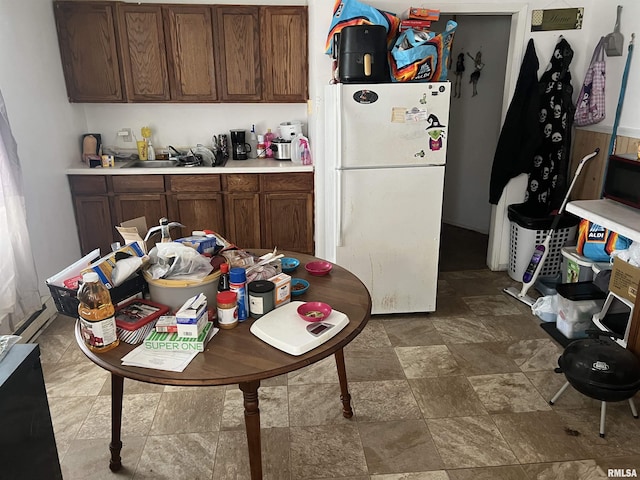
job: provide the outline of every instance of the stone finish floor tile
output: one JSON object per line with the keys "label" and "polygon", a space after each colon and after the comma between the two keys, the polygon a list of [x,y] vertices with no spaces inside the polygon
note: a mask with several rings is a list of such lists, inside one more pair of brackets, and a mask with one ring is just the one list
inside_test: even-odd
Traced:
{"label": "stone finish floor tile", "polygon": [[479,318],[469,315],[468,316],[437,318],[432,319],[434,326],[441,336],[445,344],[455,344],[478,343],[494,342],[496,339],[484,325]]}
{"label": "stone finish floor tile", "polygon": [[537,464],[523,465],[522,467],[530,479],[543,479],[574,480],[600,480],[608,478],[606,472],[596,464],[595,460],[584,460],[582,461],[559,462],[553,463],[541,463]]}
{"label": "stone finish floor tile", "polygon": [[514,413],[492,415],[493,420],[497,426],[502,436],[508,443],[520,463],[539,463],[565,461],[589,458],[587,451],[581,443],[580,438],[572,435],[568,425],[556,412],[536,412]]}
{"label": "stone finish floor tile", "polygon": [[433,470],[435,471],[419,472],[415,472],[395,474],[372,475],[369,480],[450,480],[450,477],[445,470]]}
{"label": "stone finish floor tile", "polygon": [[[340,400],[340,388],[338,384],[321,384],[319,385],[302,385],[290,386],[288,389],[288,412],[289,416],[288,423],[292,426],[303,426],[324,425],[344,423],[345,420],[342,414],[342,404]],[[354,392],[353,387],[357,384],[353,383],[350,385],[353,398]],[[352,409],[355,402],[352,397]]]}
{"label": "stone finish floor tile", "polygon": [[192,388],[188,391],[182,391],[162,394],[151,428],[150,434],[155,435],[181,433],[195,433],[214,432],[219,430],[222,415],[224,391],[216,387]]}
{"label": "stone finish floor tile", "polygon": [[427,424],[439,452],[447,469],[495,466],[517,464],[517,459],[490,416],[480,416],[450,418],[428,419]]}
{"label": "stone finish floor tile", "polygon": [[211,479],[213,475],[213,470],[218,442],[219,432],[205,432],[201,433],[186,433],[166,435],[152,435],[148,436],[135,473],[135,479],[161,480],[180,479]]}
{"label": "stone finish floor tile", "polygon": [[[296,371],[287,374],[288,381],[288,385],[318,384],[329,383],[339,383],[337,372],[335,356],[330,356],[325,359]],[[352,378],[348,377],[348,378],[351,382]]]}
{"label": "stone finish floor tile", "polygon": [[424,418],[435,418],[486,415],[486,410],[466,377],[462,376],[447,376],[443,377],[415,379],[409,380],[411,388],[421,410]]}
{"label": "stone finish floor tile", "polygon": [[454,357],[445,345],[434,345],[430,346],[398,347],[394,349],[407,378],[424,378],[455,375],[460,373],[460,369]]}
{"label": "stone finish floor tile", "polygon": [[[407,380],[388,380],[390,381],[367,382],[352,382],[349,387],[352,398],[352,403],[358,422],[370,422],[415,419],[421,418],[421,412]],[[291,407],[295,404],[292,400]]]}
{"label": "stone finish floor tile", "polygon": [[448,348],[460,368],[460,372],[468,376],[484,374],[521,372],[521,370],[507,352],[510,343],[504,342],[490,342],[484,343],[449,344]]}
{"label": "stone finish floor tile", "polygon": [[349,349],[373,349],[383,347],[390,347],[391,343],[384,326],[383,322],[380,320],[375,320],[371,319],[367,324],[360,334],[349,344]]}
{"label": "stone finish floor tile", "polygon": [[367,462],[369,473],[376,474],[406,472],[418,472],[428,470],[438,470],[443,468],[443,464],[427,427],[424,421],[402,420],[403,421],[387,422],[359,423],[358,426]]}
{"label": "stone finish floor tile", "polygon": [[[258,391],[258,398],[260,413],[261,428],[284,427],[289,427],[289,417],[287,395],[287,387],[260,387]],[[244,402],[243,393],[238,389],[232,389],[225,392],[224,403],[224,410],[222,414],[222,429],[226,430],[233,429],[244,429]]]}
{"label": "stone finish floor tile", "polygon": [[393,347],[389,347],[367,350],[353,350],[345,347],[345,363],[348,382],[369,381],[395,380],[406,378],[403,370]]}
{"label": "stone finish floor tile", "polygon": [[484,316],[488,316],[517,315],[520,311],[510,298],[503,294],[499,294],[495,295],[464,296],[463,301],[468,305],[470,309],[475,315]]}
{"label": "stone finish floor tile", "polygon": [[300,480],[323,477],[352,476],[363,475],[367,473],[367,465],[358,428],[354,423],[345,425],[314,426],[306,427],[290,427],[290,433],[291,451],[290,455],[292,479]]}
{"label": "stone finish floor tile", "polygon": [[[83,480],[90,479],[100,480],[127,479],[142,478],[135,474],[143,449],[148,441],[148,437],[122,437],[123,447],[121,453],[122,468],[115,475],[109,468],[110,452],[108,439],[95,439],[91,440],[77,439],[73,441],[61,462],[61,468],[64,480]],[[157,475],[154,479],[161,479]]]}
{"label": "stone finish floor tile", "polygon": [[463,469],[447,470],[450,480],[522,480],[527,478],[527,477],[522,467],[518,465],[512,465],[508,466],[486,467]]}
{"label": "stone finish floor tile", "polygon": [[433,325],[433,322],[427,317],[419,317],[411,316],[384,320],[383,324],[391,344],[396,347],[436,345],[440,345],[444,343],[440,335]]}
{"label": "stone finish floor tile", "polygon": [[523,373],[498,374],[471,376],[468,379],[483,404],[489,413],[523,412],[538,411],[548,411],[552,409]]}
{"label": "stone finish floor tile", "polygon": [[523,372],[538,371],[552,371],[558,367],[558,359],[562,352],[562,348],[558,345],[550,337],[543,339],[520,340],[514,343],[508,348],[508,353],[513,359]]}

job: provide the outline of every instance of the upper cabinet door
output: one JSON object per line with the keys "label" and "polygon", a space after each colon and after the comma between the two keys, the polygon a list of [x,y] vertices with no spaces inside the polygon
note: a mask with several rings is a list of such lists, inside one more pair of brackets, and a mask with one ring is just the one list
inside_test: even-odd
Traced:
{"label": "upper cabinet door", "polygon": [[212,17],[211,6],[186,6],[169,6],[163,7],[169,71],[169,81],[171,96],[174,101],[197,102],[212,102],[218,100],[214,60]]}
{"label": "upper cabinet door", "polygon": [[258,101],[262,100],[260,60],[259,25],[259,7],[253,6],[217,6],[215,10],[216,16],[216,34],[218,69],[220,78],[221,96],[222,101],[234,101],[243,102]]}
{"label": "upper cabinet door", "polygon": [[308,22],[307,7],[301,6],[266,6],[261,8],[262,55],[263,97],[266,102],[306,102],[308,98]]}
{"label": "upper cabinet door", "polygon": [[54,2],[54,10],[62,63],[69,101],[74,102],[124,102],[122,70],[118,54],[116,26],[114,20],[114,3],[98,2]]}
{"label": "upper cabinet door", "polygon": [[122,60],[124,67],[127,97],[128,101],[168,101],[170,97],[162,12],[161,5],[145,5],[118,3],[117,5],[120,40],[122,48]]}

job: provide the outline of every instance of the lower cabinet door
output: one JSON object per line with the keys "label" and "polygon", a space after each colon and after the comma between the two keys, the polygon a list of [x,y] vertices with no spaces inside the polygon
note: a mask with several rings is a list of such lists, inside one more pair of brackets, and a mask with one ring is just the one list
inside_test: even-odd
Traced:
{"label": "lower cabinet door", "polygon": [[314,248],[313,241],[313,193],[268,193],[263,195],[263,227],[264,235],[262,247],[271,249],[276,247],[280,250],[290,250],[313,255]]}
{"label": "lower cabinet door", "polygon": [[240,248],[246,249],[262,247],[260,239],[261,238],[260,231],[261,224],[260,217],[260,205],[258,193],[247,193],[236,193],[225,195],[226,229],[225,238],[236,245]]}
{"label": "lower cabinet door", "polygon": [[184,225],[180,237],[190,236],[194,230],[201,230],[208,229],[218,233],[224,236],[224,220],[222,194],[216,193],[210,194],[204,193],[185,193],[181,194],[173,194],[168,197],[168,204],[170,220],[177,219]]}
{"label": "lower cabinet door", "polygon": [[89,196],[79,195],[74,197],[74,206],[82,256],[99,247],[103,255],[111,251],[110,245],[114,240],[114,228],[108,196]]}

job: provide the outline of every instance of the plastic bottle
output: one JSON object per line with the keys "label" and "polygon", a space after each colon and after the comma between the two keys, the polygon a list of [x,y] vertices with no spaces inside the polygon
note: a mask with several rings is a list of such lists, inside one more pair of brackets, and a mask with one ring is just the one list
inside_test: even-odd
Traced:
{"label": "plastic bottle", "polygon": [[164,217],[159,220],[161,228],[161,243],[165,243],[172,242],[172,239],[170,235],[169,222],[167,218]]}
{"label": "plastic bottle", "polygon": [[217,292],[230,291],[229,269],[229,265],[226,263],[222,263],[220,266],[220,275],[218,283],[218,287]]}
{"label": "plastic bottle", "polygon": [[155,160],[156,158],[156,156],[154,148],[150,139],[147,142],[147,159],[150,160]]}
{"label": "plastic bottle", "polygon": [[258,135],[257,152],[257,158],[266,158],[266,148],[265,144],[264,137],[263,135]]}
{"label": "plastic bottle", "polygon": [[229,275],[230,285],[230,290],[236,292],[237,296],[238,314],[238,321],[241,322],[245,321],[249,315],[249,308],[247,291],[246,280],[246,272],[244,268],[240,267],[231,268]]}
{"label": "plastic bottle", "polygon": [[299,141],[302,143],[301,149],[302,148],[301,156],[302,164],[305,165],[312,165],[312,161],[310,149],[308,143],[308,139],[305,137]]}
{"label": "plastic bottle", "polygon": [[77,296],[79,301],[78,312],[82,336],[87,346],[91,351],[100,353],[111,350],[119,345],[115,320],[115,309],[112,303],[109,291],[104,284],[100,281],[97,273],[93,271],[83,274],[83,282],[79,289]]}
{"label": "plastic bottle", "polygon": [[273,152],[270,147],[271,143],[272,143],[275,136],[271,131],[271,129],[267,129],[267,131],[264,136],[265,150],[265,154],[266,158],[273,158]]}
{"label": "plastic bottle", "polygon": [[249,152],[248,153],[249,158],[258,158],[257,150],[259,141],[259,136],[256,135],[255,126],[255,124],[252,124],[252,126],[248,142],[250,146],[251,147]]}

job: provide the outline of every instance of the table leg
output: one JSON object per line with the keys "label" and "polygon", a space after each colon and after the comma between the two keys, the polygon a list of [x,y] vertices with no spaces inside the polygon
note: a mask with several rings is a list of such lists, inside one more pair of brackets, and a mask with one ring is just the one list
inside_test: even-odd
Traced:
{"label": "table leg", "polygon": [[341,392],[341,399],[343,406],[343,416],[350,419],[353,415],[353,411],[350,403],[351,397],[348,391],[348,387],[343,349],[341,349],[335,352],[335,357]]}
{"label": "table leg", "polygon": [[244,402],[244,411],[246,432],[248,444],[251,480],[262,480],[261,450],[260,417],[258,395],[258,389],[261,381],[257,381],[245,382],[239,384],[239,388],[243,392]]}
{"label": "table leg", "polygon": [[122,408],[123,402],[123,389],[124,377],[112,373],[111,377],[112,417],[112,437],[109,446],[111,454],[109,465],[110,470],[114,472],[120,470],[122,466],[120,453],[122,448],[121,435]]}

